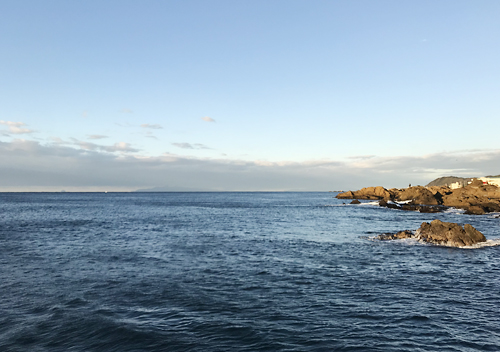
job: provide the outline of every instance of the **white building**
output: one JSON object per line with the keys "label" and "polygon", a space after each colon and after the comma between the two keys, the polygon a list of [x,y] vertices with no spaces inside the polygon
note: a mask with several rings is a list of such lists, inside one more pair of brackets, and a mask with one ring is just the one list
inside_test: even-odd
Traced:
{"label": "white building", "polygon": [[495,176],[483,177],[477,178],[482,181],[483,181],[483,184],[487,184],[494,185],[498,187],[500,187],[500,174],[499,176]]}

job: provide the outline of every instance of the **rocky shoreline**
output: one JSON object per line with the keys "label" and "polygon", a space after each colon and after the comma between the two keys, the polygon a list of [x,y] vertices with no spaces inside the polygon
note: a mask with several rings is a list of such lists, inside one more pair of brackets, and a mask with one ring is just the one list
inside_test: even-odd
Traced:
{"label": "rocky shoreline", "polygon": [[[403,189],[386,189],[382,187],[368,187],[355,191],[339,193],[335,198],[342,199],[353,199],[352,204],[360,204],[359,199],[368,200],[379,200],[379,206],[407,211],[418,211],[424,213],[438,213],[450,208],[464,209],[466,214],[482,215],[487,213],[500,212],[500,188],[494,185],[485,185],[479,179],[462,188],[452,189],[446,186],[432,186],[426,187],[420,186],[410,187]],[[425,222],[415,231],[405,230],[394,234],[386,233],[376,236],[377,240],[392,240],[412,238],[422,242],[438,245],[454,247],[472,246],[486,241],[485,236],[469,224],[461,225],[454,223],[443,222],[437,219],[429,223]]]}
{"label": "rocky shoreline", "polygon": [[[387,189],[380,186],[376,187],[367,187],[360,190],[343,192],[338,194],[335,198],[342,199],[348,199],[379,200],[379,205],[391,208],[410,211],[416,211],[428,213],[437,213],[451,207],[465,210],[466,214],[480,215],[493,212],[500,212],[500,188],[493,185],[484,185],[481,181],[477,180],[462,188],[452,189],[446,186],[433,186],[429,187],[417,186],[400,189],[393,188]],[[398,202],[406,202],[403,204],[398,204]]]}

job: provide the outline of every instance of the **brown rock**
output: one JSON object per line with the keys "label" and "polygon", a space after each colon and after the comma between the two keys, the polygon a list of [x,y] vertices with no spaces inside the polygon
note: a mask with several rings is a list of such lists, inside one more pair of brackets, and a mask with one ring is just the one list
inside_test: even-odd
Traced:
{"label": "brown rock", "polygon": [[463,188],[456,189],[452,192],[443,196],[443,203],[444,205],[462,209],[466,209],[468,214],[476,214],[480,215],[486,213],[500,211],[500,189],[493,185],[483,185],[482,182],[473,182],[473,183]]}
{"label": "brown rock", "polygon": [[404,201],[411,200],[416,204],[431,205],[437,205],[443,203],[438,199],[442,197],[438,191],[434,194],[428,189],[424,187],[420,186],[416,186],[414,187],[410,187],[400,192],[396,195],[396,199],[400,201]]}
{"label": "brown rock", "polygon": [[454,191],[452,189],[447,186],[432,186],[428,187],[425,187],[434,194],[439,193],[442,195],[450,194]]}
{"label": "brown rock", "polygon": [[384,188],[380,186],[375,187],[367,187],[357,191],[348,191],[337,195],[336,198],[341,199],[358,199],[375,200],[384,199],[388,200],[391,199],[392,195],[389,191]]}
{"label": "brown rock", "polygon": [[357,199],[353,200],[350,204],[354,204],[355,205],[360,204],[362,203],[358,200]]}
{"label": "brown rock", "polygon": [[483,234],[467,223],[464,228],[456,223],[443,222],[436,219],[430,223],[424,222],[416,232],[415,237],[423,241],[435,244],[457,247],[467,246],[486,241],[486,239]]}
{"label": "brown rock", "polygon": [[354,193],[351,191],[346,191],[348,192],[339,193],[336,197],[336,198],[341,199],[354,199]]}
{"label": "brown rock", "polygon": [[479,206],[470,206],[465,213],[465,214],[472,215],[481,215],[485,214],[485,210],[481,207]]}

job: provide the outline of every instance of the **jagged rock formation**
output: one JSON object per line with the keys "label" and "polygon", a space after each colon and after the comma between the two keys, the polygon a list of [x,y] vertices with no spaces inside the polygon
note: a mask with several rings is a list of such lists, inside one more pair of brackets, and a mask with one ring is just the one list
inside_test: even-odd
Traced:
{"label": "jagged rock formation", "polygon": [[425,222],[421,224],[420,228],[414,232],[407,230],[399,232],[395,234],[384,234],[377,236],[377,239],[384,240],[389,240],[409,238],[415,238],[421,241],[434,244],[455,247],[470,246],[487,240],[484,235],[469,224],[465,224],[463,227],[456,223],[444,222],[437,219],[429,223]]}
{"label": "jagged rock formation", "polygon": [[[478,215],[493,212],[500,212],[500,188],[493,185],[483,185],[481,181],[477,180],[465,187],[456,189],[451,189],[448,187],[437,186],[425,187],[419,186],[402,189],[393,188],[388,190],[382,187],[369,187],[356,191],[350,191],[338,194],[336,198],[343,199],[355,199],[380,200],[379,205],[404,210],[410,210],[424,212],[436,212],[441,211],[447,207],[453,207],[466,210],[466,213]],[[398,205],[390,202],[395,202],[410,201],[406,204]]]}

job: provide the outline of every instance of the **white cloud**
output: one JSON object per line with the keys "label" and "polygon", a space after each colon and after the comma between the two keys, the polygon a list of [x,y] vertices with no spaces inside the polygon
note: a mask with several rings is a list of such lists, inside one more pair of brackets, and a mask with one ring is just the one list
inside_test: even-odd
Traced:
{"label": "white cloud", "polygon": [[179,148],[186,149],[212,149],[202,144],[197,143],[193,144],[187,143],[170,143],[173,145]]}
{"label": "white cloud", "polygon": [[157,124],[141,124],[142,129],[143,128],[152,129],[163,129],[163,127],[161,125]]}
{"label": "white cloud", "polygon": [[97,135],[87,135],[87,138],[90,139],[95,140],[100,139],[104,139],[109,137],[105,135],[99,135],[95,134]]}
{"label": "white cloud", "polygon": [[201,119],[207,122],[216,122],[215,120],[207,116],[203,117]]}
{"label": "white cloud", "polygon": [[377,156],[375,155],[361,155],[357,156],[352,156],[347,158],[352,159],[357,160],[355,159],[364,160],[371,159]]}
{"label": "white cloud", "polygon": [[8,130],[7,134],[29,134],[34,132],[33,130],[26,128],[22,127],[27,125],[26,124],[22,122],[5,121],[1,120],[0,119],[0,124],[8,126]]}
{"label": "white cloud", "polygon": [[133,112],[132,110],[127,108],[124,108],[119,111],[122,113],[133,113]]}

